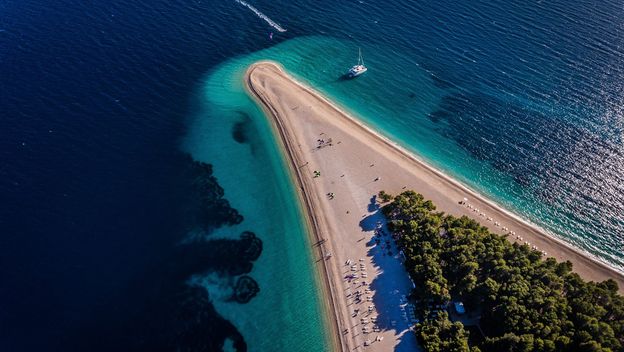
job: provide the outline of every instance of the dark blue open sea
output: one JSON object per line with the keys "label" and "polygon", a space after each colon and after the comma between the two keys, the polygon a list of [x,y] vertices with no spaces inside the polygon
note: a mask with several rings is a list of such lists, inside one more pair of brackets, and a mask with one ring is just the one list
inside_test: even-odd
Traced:
{"label": "dark blue open sea", "polygon": [[[247,63],[263,58],[281,59],[287,68],[439,168],[598,259],[624,271],[624,8],[620,1],[442,1],[378,0],[314,1],[248,0],[253,9],[233,0],[3,0],[0,11],[0,351],[317,351],[328,347],[308,245],[292,191],[269,129],[258,120],[259,111],[243,94],[237,76]],[[354,82],[333,80],[352,64],[361,46],[370,72]]]}

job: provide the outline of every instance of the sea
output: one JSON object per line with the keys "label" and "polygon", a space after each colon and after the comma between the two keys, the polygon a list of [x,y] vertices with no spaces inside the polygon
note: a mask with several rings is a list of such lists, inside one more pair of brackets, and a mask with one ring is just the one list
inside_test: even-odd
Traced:
{"label": "sea", "polygon": [[[340,1],[224,0],[2,0],[0,12],[0,351],[323,351],[331,348],[316,262],[286,164],[266,118],[242,88],[242,77],[249,63],[265,59],[277,60],[295,77],[321,91],[345,109],[439,169],[570,244],[617,269],[624,272],[624,19],[624,9],[619,1],[513,1],[350,0]],[[353,81],[340,78],[356,62],[360,48],[369,72]]]}

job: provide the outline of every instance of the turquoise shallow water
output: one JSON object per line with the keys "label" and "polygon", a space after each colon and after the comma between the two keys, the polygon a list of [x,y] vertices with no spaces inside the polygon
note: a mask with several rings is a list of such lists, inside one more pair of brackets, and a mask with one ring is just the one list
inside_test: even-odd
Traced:
{"label": "turquoise shallow water", "polygon": [[215,174],[232,206],[246,216],[243,223],[232,228],[219,228],[212,234],[211,238],[238,236],[239,232],[251,229],[263,240],[264,246],[262,254],[250,274],[260,285],[260,294],[247,304],[243,305],[229,301],[229,292],[222,292],[223,279],[213,275],[201,279],[214,301],[215,307],[226,319],[233,321],[248,341],[255,341],[249,347],[251,351],[295,351],[328,350],[319,292],[310,246],[292,185],[283,159],[271,132],[269,122],[245,92],[242,83],[243,73],[249,64],[257,59],[258,55],[225,62],[208,75],[199,92],[202,106],[193,120],[183,147],[197,160],[203,160],[214,165]]}
{"label": "turquoise shallow water", "polygon": [[[389,70],[371,70],[366,79],[347,81],[338,79],[344,67],[352,61],[354,42],[319,36],[293,39],[271,48],[226,62],[207,75],[199,90],[200,110],[192,119],[183,147],[197,160],[214,164],[215,174],[232,206],[245,215],[245,221],[236,227],[217,229],[212,237],[229,236],[251,228],[265,243],[264,251],[251,274],[258,282],[262,292],[246,306],[227,302],[228,293],[219,293],[223,285],[218,277],[213,276],[203,279],[218,311],[228,320],[235,321],[243,336],[257,343],[251,346],[252,350],[293,350],[294,340],[304,339],[300,350],[315,350],[324,345],[323,323],[319,316],[318,284],[315,280],[307,241],[294,192],[267,119],[245,92],[242,84],[244,71],[253,62],[268,59],[277,61],[298,78],[313,85],[340,103],[350,111],[431,161],[464,161],[468,158],[461,151],[437,147],[446,142],[443,137],[431,133],[433,125],[426,117],[436,109],[444,91],[436,86],[427,72],[421,68],[410,65]],[[409,85],[396,81],[385,90],[379,91],[376,87],[392,82],[385,79],[397,69],[410,70]],[[415,121],[398,118],[402,116],[419,116],[418,129],[406,129]],[[367,55],[367,64],[373,67],[383,61],[374,54]],[[388,94],[392,90],[402,97],[387,104]],[[271,322],[272,329],[266,330],[265,320]],[[474,173],[467,172],[463,180],[469,179]],[[396,117],[388,120],[382,116]],[[263,340],[264,335],[273,336]],[[440,167],[445,163],[435,163]]]}
{"label": "turquoise shallow water", "polygon": [[[260,284],[261,294],[246,306],[216,301],[216,307],[226,318],[236,322],[244,336],[257,342],[252,350],[276,350],[276,345],[292,351],[292,339],[306,338],[301,350],[317,349],[323,346],[323,325],[318,315],[318,298],[307,241],[296,204],[296,198],[266,118],[245,93],[242,84],[243,72],[254,61],[267,59],[279,62],[292,74],[323,92],[346,109],[438,168],[516,212],[586,250],[619,264],[622,259],[597,247],[570,225],[570,221],[561,216],[562,207],[542,202],[531,190],[531,184],[520,184],[517,179],[483,159],[476,158],[461,145],[448,137],[446,120],[436,118],[445,102],[463,89],[443,80],[411,58],[379,43],[374,46],[361,45],[369,72],[356,80],[344,81],[339,77],[353,62],[358,46],[354,41],[322,36],[311,36],[292,39],[270,48],[225,62],[207,75],[198,92],[202,107],[192,120],[184,147],[195,159],[214,163],[215,173],[232,205],[247,217],[239,230],[251,227],[267,243],[266,248],[252,274]],[[218,296],[219,279],[212,279],[207,285],[212,296]],[[258,325],[263,318],[278,325],[270,332]],[[490,90],[489,94],[497,94],[516,101],[521,98]],[[258,334],[272,336],[268,345]],[[224,236],[232,230],[216,230]],[[484,143],[497,143],[482,137]],[[537,105],[527,109],[544,109]]]}
{"label": "turquoise shallow water", "polygon": [[[176,0],[129,1],[4,1],[0,6],[0,105],[2,109],[2,158],[0,192],[7,205],[0,212],[3,278],[0,344],[5,351],[198,349],[220,349],[223,338],[234,339],[253,350],[322,350],[324,341],[310,257],[290,186],[265,120],[241,89],[240,76],[245,65],[259,58],[272,58],[370,124],[446,172],[618,269],[624,268],[624,60],[624,9],[619,1],[556,0],[532,2],[520,1],[298,0],[198,1]],[[179,243],[189,227],[197,226],[199,212],[203,221],[220,227],[214,237],[237,238],[241,230],[254,230],[266,245],[256,263],[237,259],[246,241],[210,241],[196,245]],[[249,276],[261,282],[261,293],[248,304],[227,303],[235,279],[253,269]],[[370,72],[354,81],[337,80],[355,61],[360,45]],[[205,291],[183,285],[191,273],[214,272],[204,280],[220,313],[215,313]],[[227,194],[223,200],[207,165],[195,165],[179,152],[180,137],[194,157],[215,165],[214,171]],[[231,213],[227,200],[245,217],[245,221],[231,229],[223,216]],[[200,314],[194,325],[177,319],[189,312]],[[195,191],[197,177],[204,181],[202,192]],[[208,212],[198,201],[215,202]],[[137,333],[129,337],[127,326]]]}
{"label": "turquoise shallow water", "polygon": [[[590,218],[598,210],[584,207],[582,195],[556,193],[565,188],[565,180],[542,180],[537,177],[555,177],[548,174],[540,175],[542,165],[531,172],[514,169],[513,155],[524,155],[523,144],[533,143],[536,149],[549,142],[543,138],[533,141],[522,140],[520,134],[531,121],[500,121],[487,116],[471,116],[466,112],[453,110],[458,101],[468,102],[486,98],[471,96],[467,88],[446,81],[435,72],[395,47],[379,43],[360,45],[353,41],[317,36],[313,37],[296,38],[241,60],[239,65],[259,59],[273,59],[284,65],[288,71],[323,92],[370,125],[419,155],[431,164],[545,229],[620,269],[624,262],[618,253],[617,238],[602,235],[606,218]],[[522,105],[526,113],[544,113],[552,109],[546,102],[540,102],[483,83],[475,88],[480,94],[493,97],[508,106]],[[358,45],[364,50],[366,63],[371,69],[359,80],[343,81],[338,78],[353,62]],[[555,165],[575,163],[566,160],[574,157],[570,153],[558,155],[558,151],[551,151],[542,157],[551,157]],[[565,117],[564,128],[559,133],[580,133],[575,131],[567,132],[570,128],[581,129],[582,122],[572,123],[573,115]],[[546,120],[557,120],[562,112],[558,111]],[[617,228],[619,219],[615,216],[610,223]],[[511,109],[491,104],[492,110]],[[497,149],[501,154],[495,157],[503,160],[490,160]],[[551,182],[556,182],[560,189],[553,192]],[[483,128],[482,135],[478,136],[478,128]],[[572,183],[584,181],[568,180]],[[577,170],[568,172],[585,172]]]}

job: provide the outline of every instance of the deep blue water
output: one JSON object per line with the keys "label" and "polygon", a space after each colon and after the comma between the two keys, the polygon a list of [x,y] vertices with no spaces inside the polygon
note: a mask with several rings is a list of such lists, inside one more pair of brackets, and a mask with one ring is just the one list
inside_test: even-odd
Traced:
{"label": "deep blue water", "polygon": [[[214,269],[232,276],[247,273],[254,260],[232,260],[239,253],[245,253],[250,243],[242,240],[212,241],[208,247],[179,245],[192,227],[228,229],[229,205],[220,197],[217,182],[205,168],[192,163],[179,146],[201,101],[198,90],[206,73],[228,58],[250,53],[296,37],[321,34],[376,50],[372,64],[382,65],[401,55],[402,64],[426,71],[444,95],[427,117],[431,127],[428,133],[407,119],[396,122],[403,142],[410,144],[409,135],[428,136],[449,156],[436,165],[509,204],[572,243],[618,267],[623,265],[621,233],[624,229],[624,140],[624,57],[624,10],[619,2],[561,1],[486,1],[480,2],[390,1],[279,1],[255,0],[251,3],[288,30],[281,34],[235,1],[72,1],[10,0],[0,3],[0,274],[0,349],[8,351],[70,350],[171,350],[174,345],[196,350],[216,350],[227,335],[252,349],[256,341],[237,335],[236,321],[225,321],[202,292],[183,283],[189,275]],[[409,101],[409,78],[399,72],[384,78],[389,87],[398,87],[395,99]],[[468,155],[470,164],[453,164],[453,155]],[[187,324],[193,314],[201,314],[196,325]],[[198,199],[197,193],[210,195],[210,200]],[[508,178],[513,187],[502,187]]]}
{"label": "deep blue water", "polygon": [[[178,147],[192,103],[195,84],[207,69],[225,57],[256,48],[253,43],[216,47],[212,27],[200,24],[218,21],[212,4],[163,1],[138,2],[112,1],[77,2],[9,1],[0,5],[0,67],[1,145],[0,190],[2,197],[0,220],[3,235],[0,239],[2,284],[0,290],[0,348],[5,351],[62,350],[86,344],[80,338],[109,330],[128,319],[130,306],[141,310],[141,301],[157,289],[144,285],[163,271],[175,243],[184,235],[185,161]],[[89,350],[110,347],[93,344]]]}

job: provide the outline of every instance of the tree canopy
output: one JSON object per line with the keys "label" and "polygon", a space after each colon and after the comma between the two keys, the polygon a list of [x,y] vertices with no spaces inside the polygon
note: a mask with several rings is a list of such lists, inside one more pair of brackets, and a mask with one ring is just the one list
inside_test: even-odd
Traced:
{"label": "tree canopy", "polygon": [[[528,246],[510,242],[503,236],[492,233],[474,220],[464,216],[459,218],[436,211],[435,205],[416,192],[406,191],[396,197],[383,208],[388,224],[405,256],[405,266],[416,285],[412,296],[419,304],[419,311],[425,318],[416,328],[416,334],[426,351],[466,351],[471,350],[492,351],[624,351],[624,297],[618,294],[618,286],[612,279],[597,283],[586,282],[572,270],[570,261],[559,263],[553,258],[544,259],[541,252],[532,249]],[[468,310],[480,310],[479,326],[485,337],[469,347],[469,335],[459,322],[452,323],[445,312],[431,315],[431,307],[446,306],[452,299],[463,301]]]}

